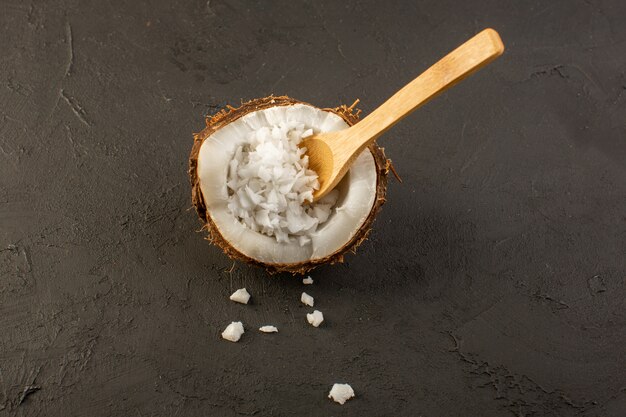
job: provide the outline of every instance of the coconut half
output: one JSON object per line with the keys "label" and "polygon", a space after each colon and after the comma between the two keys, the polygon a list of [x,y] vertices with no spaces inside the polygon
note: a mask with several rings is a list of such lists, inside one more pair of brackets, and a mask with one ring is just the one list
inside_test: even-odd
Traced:
{"label": "coconut half", "polygon": [[252,230],[233,214],[228,206],[230,193],[227,186],[229,166],[237,151],[248,139],[250,133],[262,128],[295,121],[305,124],[305,129],[312,129],[314,133],[335,131],[347,128],[357,122],[359,111],[355,111],[353,106],[321,109],[285,96],[271,97],[252,100],[243,104],[238,108],[229,107],[206,119],[206,128],[195,135],[189,162],[189,172],[192,189],[192,201],[209,234],[208,240],[220,247],[231,258],[262,266],[270,272],[288,271],[294,273],[303,273],[321,264],[341,262],[346,251],[353,251],[367,237],[375,217],[385,200],[387,174],[390,168],[390,161],[385,158],[383,150],[374,144],[362,153],[336,188],[340,193],[329,217],[312,232],[306,241],[279,242],[274,237]]}

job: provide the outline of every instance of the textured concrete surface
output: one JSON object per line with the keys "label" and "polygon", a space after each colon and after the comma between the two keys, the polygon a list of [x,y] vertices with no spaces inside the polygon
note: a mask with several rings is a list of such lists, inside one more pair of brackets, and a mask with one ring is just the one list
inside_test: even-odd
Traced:
{"label": "textured concrete surface", "polygon": [[[0,1],[0,416],[21,416],[623,416],[626,405],[626,140],[626,4],[622,1],[297,1]],[[405,183],[391,183],[389,198],[370,239],[345,265],[317,269],[313,286],[306,287],[327,320],[318,330],[306,324],[300,281],[289,276],[267,277],[262,270],[233,264],[198,233],[199,223],[191,207],[186,168],[193,132],[203,128],[203,116],[231,103],[272,93],[285,94],[325,107],[360,100],[366,113],[448,51],[487,25],[499,29],[508,52],[496,63],[409,117],[383,140]],[[325,398],[333,382],[350,382],[358,396],[341,407]],[[237,345],[220,340],[219,333],[231,320],[242,320],[249,330]],[[230,291],[245,286],[254,296],[250,306],[228,302]],[[281,333],[266,336],[252,330],[263,324],[276,324]]]}

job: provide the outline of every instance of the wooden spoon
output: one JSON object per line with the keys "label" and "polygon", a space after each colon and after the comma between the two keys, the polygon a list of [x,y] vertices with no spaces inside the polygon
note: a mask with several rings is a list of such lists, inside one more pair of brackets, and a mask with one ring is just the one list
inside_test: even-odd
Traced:
{"label": "wooden spoon", "polygon": [[358,155],[369,145],[390,128],[418,107],[492,61],[503,53],[504,46],[497,32],[492,29],[485,29],[450,53],[400,90],[363,120],[348,129],[315,135],[303,139],[300,146],[306,147],[309,158],[309,167],[317,172],[321,188],[314,193],[314,202],[332,190],[343,177]]}

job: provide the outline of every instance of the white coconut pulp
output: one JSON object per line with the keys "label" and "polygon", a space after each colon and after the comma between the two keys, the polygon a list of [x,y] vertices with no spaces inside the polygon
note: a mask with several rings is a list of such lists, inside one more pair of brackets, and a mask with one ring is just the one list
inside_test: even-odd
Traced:
{"label": "white coconut pulp", "polygon": [[301,296],[301,302],[306,305],[309,306],[313,307],[314,305],[314,298],[305,292],[303,292]]}
{"label": "white coconut pulp", "polygon": [[248,257],[270,264],[298,263],[324,258],[338,251],[356,234],[367,218],[375,202],[377,174],[374,159],[369,150],[363,151],[333,193],[316,204],[308,204],[317,181],[316,173],[307,169],[308,159],[297,147],[298,140],[311,133],[336,131],[349,127],[339,115],[304,104],[287,106],[278,106],[252,112],[215,131],[202,144],[198,158],[198,174],[206,208],[219,232],[233,247]]}
{"label": "white coconut pulp", "polygon": [[259,330],[264,333],[274,333],[278,332],[278,331],[277,327],[271,325],[267,325],[260,327]]}
{"label": "white coconut pulp", "polygon": [[242,322],[231,322],[221,334],[223,339],[233,342],[238,342],[245,331],[244,330]]}
{"label": "white coconut pulp", "polygon": [[247,304],[251,296],[246,289],[247,288],[243,288],[235,291],[229,298],[233,301],[243,304]]}
{"label": "white coconut pulp", "polygon": [[324,321],[323,313],[322,312],[318,310],[314,310],[314,312],[312,313],[307,313],[307,320],[312,326],[317,327]]}
{"label": "white coconut pulp", "polygon": [[342,405],[351,398],[355,397],[354,391],[349,384],[345,384],[335,383],[331,389],[329,393],[328,398],[330,398],[334,401]]}
{"label": "white coconut pulp", "polygon": [[230,161],[228,178],[229,200],[228,208],[240,221],[253,230],[276,238],[277,242],[293,243],[296,237],[301,247],[310,242],[310,235],[327,220],[338,197],[338,191],[334,190],[315,204],[311,204],[314,190],[319,189],[318,175],[308,168],[308,157],[305,150],[298,147],[302,139],[313,134],[313,129],[305,129],[303,122],[290,121],[271,126],[265,126],[248,134],[247,144],[238,146],[234,158]]}

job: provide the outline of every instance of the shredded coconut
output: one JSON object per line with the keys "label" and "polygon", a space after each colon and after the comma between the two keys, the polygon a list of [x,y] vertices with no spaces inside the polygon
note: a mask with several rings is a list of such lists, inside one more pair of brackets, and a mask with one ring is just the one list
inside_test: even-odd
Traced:
{"label": "shredded coconut", "polygon": [[221,334],[223,338],[232,342],[236,342],[240,340],[241,337],[244,332],[243,324],[240,322],[233,322],[227,326],[225,330]]}
{"label": "shredded coconut", "polygon": [[266,333],[273,333],[278,332],[278,331],[277,327],[269,325],[267,325],[259,328],[259,331]]}
{"label": "shredded coconut", "polygon": [[313,307],[314,305],[314,298],[306,293],[304,291],[301,296],[301,302],[306,305],[309,306]]}
{"label": "shredded coconut", "polygon": [[341,384],[335,383],[331,389],[330,393],[327,397],[332,399],[336,402],[342,405],[348,400],[355,396],[354,390],[352,388],[349,384]]}
{"label": "shredded coconut", "polygon": [[241,288],[243,289],[239,289],[232,294],[229,298],[233,301],[243,304],[247,304],[251,296],[247,291],[246,288]]}
{"label": "shredded coconut", "polygon": [[308,313],[307,316],[307,320],[311,325],[315,327],[319,327],[319,326],[324,320],[322,312],[316,310],[315,309],[313,313]]}
{"label": "shredded coconut", "polygon": [[229,165],[227,186],[229,190],[228,208],[233,215],[250,229],[274,237],[279,242],[291,243],[297,240],[301,247],[311,242],[310,235],[316,231],[317,227],[327,221],[338,198],[338,191],[333,190],[314,204],[309,204],[313,199],[314,190],[319,188],[318,175],[312,170],[308,169],[309,162],[306,150],[298,147],[302,139],[313,134],[313,129],[305,129],[304,123],[294,122],[281,122],[277,125],[261,128],[250,133],[246,144],[238,147]]}

